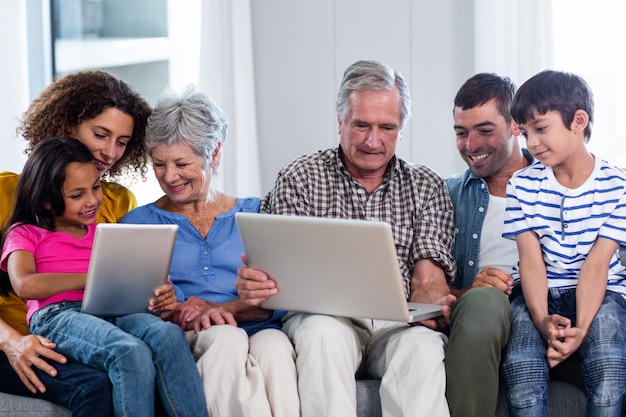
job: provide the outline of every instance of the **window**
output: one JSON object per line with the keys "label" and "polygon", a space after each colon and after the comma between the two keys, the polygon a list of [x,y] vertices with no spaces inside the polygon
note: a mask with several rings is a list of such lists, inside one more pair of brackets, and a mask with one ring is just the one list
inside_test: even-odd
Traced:
{"label": "window", "polygon": [[588,147],[591,152],[613,164],[626,168],[626,132],[620,127],[626,111],[626,73],[624,69],[624,59],[621,50],[626,33],[622,18],[626,12],[626,3],[618,1],[553,0],[554,68],[571,72],[583,77],[593,90],[595,103],[593,132]]}

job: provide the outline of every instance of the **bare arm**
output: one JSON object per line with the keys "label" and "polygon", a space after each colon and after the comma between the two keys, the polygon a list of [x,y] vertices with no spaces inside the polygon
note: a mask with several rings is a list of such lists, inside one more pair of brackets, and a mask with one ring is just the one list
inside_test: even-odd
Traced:
{"label": "bare arm", "polygon": [[410,288],[411,293],[409,299],[410,302],[433,303],[442,305],[443,316],[437,319],[424,320],[420,323],[432,329],[443,329],[449,325],[451,309],[457,298],[451,294],[443,269],[436,262],[428,258],[416,262],[411,279]]}
{"label": "bare arm", "polygon": [[538,236],[533,232],[524,232],[517,235],[516,238],[520,259],[520,278],[526,304],[535,325],[542,335],[545,341],[548,339],[548,309],[547,304],[548,292],[547,273]]}
{"label": "bare arm", "polygon": [[468,291],[473,288],[486,287],[491,287],[496,288],[502,291],[507,295],[511,295],[511,288],[513,284],[513,279],[511,275],[506,273],[499,268],[491,267],[485,267],[477,274],[471,286],[461,289],[451,289],[452,294],[459,298]]}
{"label": "bare arm", "polygon": [[32,367],[33,366],[52,376],[58,375],[56,369],[41,358],[45,358],[60,363],[66,363],[66,358],[53,350],[56,346],[53,342],[46,338],[40,336],[30,335],[24,336],[18,332],[5,322],[0,319],[0,348],[6,355],[11,365],[18,375],[23,384],[33,393],[46,391],[46,387],[37,376]]}
{"label": "bare arm", "polygon": [[550,366],[555,366],[577,351],[587,334],[590,326],[598,311],[603,301],[606,291],[608,272],[611,259],[618,247],[618,243],[607,238],[598,238],[592,247],[581,269],[576,292],[576,311],[577,319],[575,327],[560,326],[550,330],[548,346],[546,355]]}
{"label": "bare arm", "polygon": [[86,277],[85,273],[71,273],[66,274],[54,273],[36,273],[35,262],[33,254],[29,251],[19,250],[11,253],[8,257],[8,271],[11,283],[17,295],[25,299],[43,299],[61,292],[84,289]]}

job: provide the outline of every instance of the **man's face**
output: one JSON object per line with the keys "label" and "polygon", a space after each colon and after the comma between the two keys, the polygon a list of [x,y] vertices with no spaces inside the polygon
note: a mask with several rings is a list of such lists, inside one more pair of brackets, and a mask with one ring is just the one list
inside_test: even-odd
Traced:
{"label": "man's face", "polygon": [[485,104],[468,109],[454,108],[454,128],[456,135],[457,148],[461,156],[475,176],[486,178],[499,174],[506,166],[513,153],[515,141],[519,140],[514,135],[519,135],[517,127],[513,121],[509,126],[499,111],[494,98]]}
{"label": "man's face", "polygon": [[389,91],[355,91],[350,94],[345,120],[338,120],[339,124],[340,144],[344,154],[344,165],[357,181],[361,178],[383,177],[388,163],[395,153],[396,145],[401,132],[401,100],[399,91],[395,88]]}

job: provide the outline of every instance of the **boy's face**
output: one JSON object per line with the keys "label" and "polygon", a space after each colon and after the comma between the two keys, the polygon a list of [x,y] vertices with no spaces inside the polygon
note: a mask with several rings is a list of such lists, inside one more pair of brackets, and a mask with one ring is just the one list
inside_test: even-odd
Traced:
{"label": "boy's face", "polygon": [[550,110],[544,114],[540,114],[535,111],[530,119],[524,123],[519,125],[521,134],[526,140],[527,147],[531,154],[545,166],[557,167],[570,159],[576,152],[580,151],[581,145],[584,150],[584,127],[586,124],[586,120],[583,127],[578,116],[579,112],[586,113],[582,110],[577,111],[571,126],[565,126],[560,113],[554,110]]}

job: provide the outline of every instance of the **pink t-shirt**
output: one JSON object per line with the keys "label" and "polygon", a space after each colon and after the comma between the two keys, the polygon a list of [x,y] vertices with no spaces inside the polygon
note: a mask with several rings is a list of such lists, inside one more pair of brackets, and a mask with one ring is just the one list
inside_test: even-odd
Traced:
{"label": "pink t-shirt", "polygon": [[[7,236],[0,260],[0,268],[6,271],[7,267],[7,258],[13,251],[24,250],[33,253],[37,273],[86,273],[88,269],[94,238],[96,223],[88,225],[87,234],[81,238],[76,238],[61,232],[51,231],[32,225],[22,225],[10,230]],[[33,313],[47,305],[63,301],[82,301],[84,290],[73,290],[58,293],[50,297],[39,300],[27,300],[27,321],[29,322]]]}

